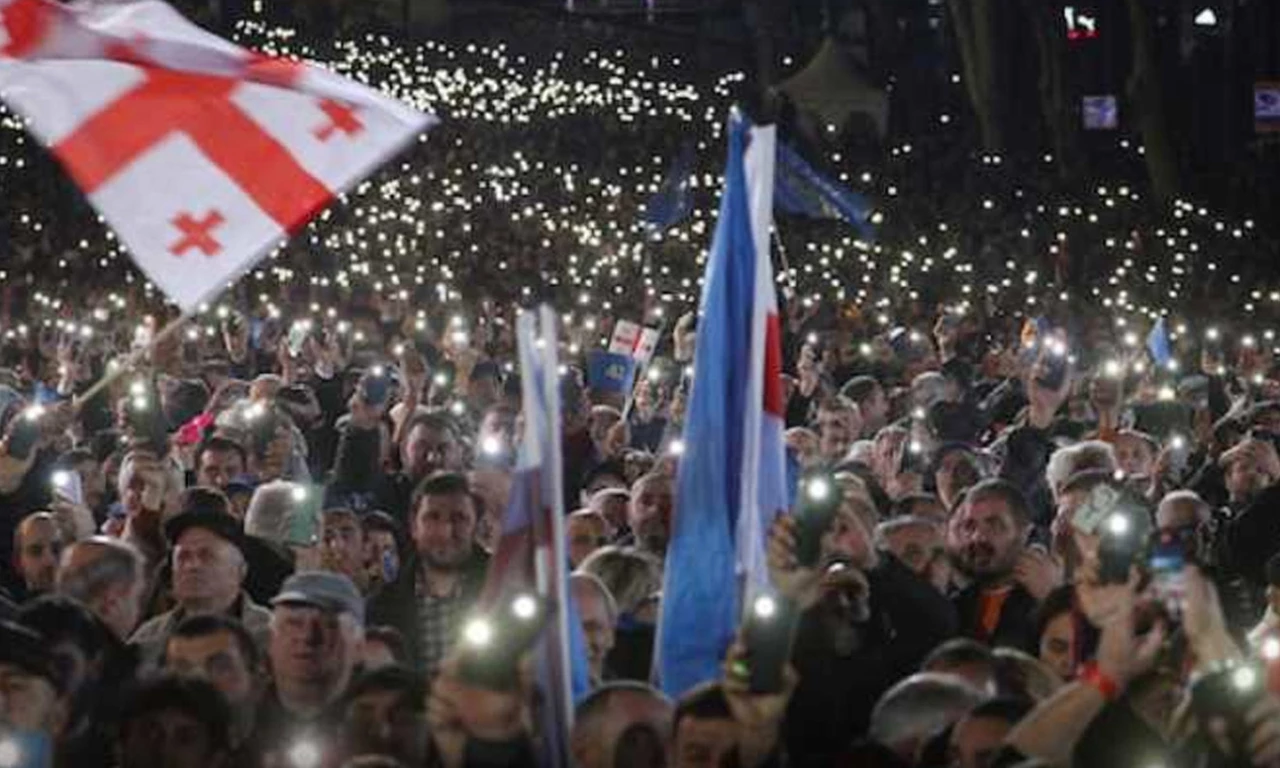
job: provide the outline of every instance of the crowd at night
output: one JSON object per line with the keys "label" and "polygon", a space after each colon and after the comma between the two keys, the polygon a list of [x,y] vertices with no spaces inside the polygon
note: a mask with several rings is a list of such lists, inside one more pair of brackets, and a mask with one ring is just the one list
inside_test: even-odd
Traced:
{"label": "crowd at night", "polygon": [[[813,123],[782,89],[763,91],[749,46],[548,11],[471,16],[426,39],[387,31],[321,34],[264,17],[256,6],[227,31],[236,43],[274,57],[310,60],[440,120],[228,286],[187,311],[169,301],[14,108],[0,114],[0,766],[131,767],[620,766],[1268,766],[1280,764],[1280,325],[1274,197],[1186,193],[1163,201],[1146,178],[1142,137],[1126,127],[1094,137],[1089,180],[1063,173],[1053,150],[983,151],[959,64],[937,67],[928,94],[891,77],[885,134],[868,137],[866,122]],[[701,567],[685,541],[697,514],[730,532],[743,512],[701,508],[690,494],[708,453],[760,451],[760,445],[707,440],[697,389],[714,365],[713,283],[725,280],[735,107],[756,123],[777,120],[778,139],[866,213],[856,221],[778,211],[764,229],[779,317],[777,403],[766,366],[763,398],[779,420],[789,505],[758,530],[769,599],[730,598],[742,617],[709,678],[683,690],[658,675],[679,644],[668,593]],[[542,571],[511,602],[514,619],[496,613],[534,429],[559,436],[554,491],[563,602]],[[519,315],[542,304],[555,310],[555,373],[556,429],[543,424]],[[581,676],[560,733],[539,655],[554,636]],[[521,628],[547,606],[575,640]],[[780,49],[780,78],[802,72],[809,52]],[[750,359],[732,358],[721,379],[749,378]],[[1261,168],[1241,169],[1239,189],[1267,182]],[[0,35],[0,84],[14,52]]]}

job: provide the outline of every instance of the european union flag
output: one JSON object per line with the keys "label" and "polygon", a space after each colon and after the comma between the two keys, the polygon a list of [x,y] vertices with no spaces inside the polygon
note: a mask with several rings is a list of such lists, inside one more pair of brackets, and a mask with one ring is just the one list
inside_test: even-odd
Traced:
{"label": "european union flag", "polygon": [[867,198],[840,185],[817,170],[788,145],[778,141],[777,148],[775,187],[774,191],[775,205],[787,213],[816,218],[841,219],[855,227],[864,241],[875,240],[875,229],[870,220],[872,206]]}
{"label": "european union flag", "polygon": [[691,177],[693,172],[694,150],[692,143],[686,142],[677,156],[669,167],[658,190],[647,203],[643,220],[647,226],[651,236],[655,236],[678,223],[688,215],[692,208]]}

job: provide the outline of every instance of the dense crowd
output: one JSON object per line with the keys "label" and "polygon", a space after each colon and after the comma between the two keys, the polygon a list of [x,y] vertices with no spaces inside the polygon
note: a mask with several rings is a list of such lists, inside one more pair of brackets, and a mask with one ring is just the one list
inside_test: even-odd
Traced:
{"label": "dense crowd", "polygon": [[[752,766],[1275,765],[1280,755],[1280,521],[1280,405],[1265,238],[1246,218],[1236,222],[1184,201],[1160,212],[1132,181],[1102,181],[1082,195],[1057,191],[1051,156],[1030,162],[961,151],[956,81],[928,100],[937,128],[868,157],[788,135],[830,175],[878,200],[879,243],[861,242],[843,224],[778,218],[788,450],[798,507],[770,529],[767,558],[778,596],[798,609],[789,662],[776,689],[753,689],[751,632],[728,650],[723,678],[670,699],[649,685],[680,455],[697,329],[692,311],[709,242],[725,110],[745,85],[733,52],[698,53],[666,40],[590,42],[552,24],[478,33],[476,43],[406,46],[375,38],[300,42],[292,32],[249,20],[240,37],[271,52],[306,54],[442,116],[442,126],[222,297],[166,334],[172,314],[12,120],[3,132],[5,258],[0,356],[0,635],[0,766],[477,766],[534,764],[541,739],[527,675],[499,683],[471,673],[461,633],[479,599],[502,526],[522,422],[511,307],[546,299],[559,307],[566,545],[593,689],[578,705],[570,746],[575,766]],[[619,319],[661,328],[658,355],[626,389],[584,375]],[[640,215],[684,141],[697,150],[690,218],[655,237]]]}

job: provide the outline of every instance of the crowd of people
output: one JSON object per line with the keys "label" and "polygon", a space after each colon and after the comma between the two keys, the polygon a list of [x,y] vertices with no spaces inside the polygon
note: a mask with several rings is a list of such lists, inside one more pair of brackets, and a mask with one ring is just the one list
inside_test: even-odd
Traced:
{"label": "crowd of people", "polygon": [[[955,157],[958,79],[925,101],[940,114],[935,134],[898,142],[874,159],[823,149],[820,167],[879,201],[880,243],[861,242],[841,223],[778,219],[787,448],[798,504],[768,532],[770,580],[798,615],[780,688],[754,689],[749,631],[727,650],[723,677],[670,699],[650,684],[680,460],[697,325],[693,312],[709,240],[725,109],[744,87],[738,62],[655,40],[623,51],[544,26],[487,32],[516,42],[400,44],[373,38],[299,42],[292,32],[248,20],[240,37],[269,52],[306,54],[442,116],[443,125],[197,316],[178,322],[42,156],[6,117],[0,164],[15,193],[4,202],[0,371],[0,766],[519,766],[536,764],[542,735],[528,679],[488,686],[469,673],[460,633],[479,601],[507,509],[522,420],[512,305],[549,300],[564,313],[560,350],[566,551],[592,680],[568,740],[574,766],[794,766],[1275,765],[1280,755],[1280,535],[1280,399],[1263,232],[1186,202],[1155,211],[1136,182],[1102,182],[1082,196],[1056,192],[1051,158]],[[624,389],[586,375],[619,320],[640,320],[662,331],[656,358]],[[684,141],[697,149],[692,214],[656,239],[639,215]],[[835,490],[827,517],[813,517],[815,487]]]}

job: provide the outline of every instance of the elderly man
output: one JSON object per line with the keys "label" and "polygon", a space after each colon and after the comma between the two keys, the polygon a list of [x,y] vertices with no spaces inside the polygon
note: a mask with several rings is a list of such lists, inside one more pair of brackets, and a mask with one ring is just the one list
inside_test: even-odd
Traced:
{"label": "elderly man", "polygon": [[147,585],[141,557],[134,548],[116,539],[104,537],[94,537],[74,544],[63,553],[56,579],[56,591],[83,604],[107,627],[118,642],[123,643],[137,627],[142,611],[142,599]]}
{"label": "elderly man", "polygon": [[174,608],[147,621],[135,632],[130,642],[141,649],[144,665],[157,665],[170,633],[187,617],[208,614],[231,616],[241,622],[262,648],[266,645],[270,613],[253,602],[240,588],[248,571],[241,548],[243,537],[237,520],[224,512],[186,512],[169,520],[164,530],[172,548],[173,596],[177,604]]}
{"label": "elderly man", "polygon": [[264,764],[274,764],[304,740],[323,753],[338,746],[332,742],[342,721],[341,703],[359,662],[365,624],[364,600],[348,577],[328,572],[302,571],[288,578],[280,594],[274,599],[268,653],[272,674],[272,686],[266,693],[249,751]]}
{"label": "elderly man", "polygon": [[571,566],[576,568],[594,551],[608,543],[607,530],[608,526],[606,521],[600,513],[590,509],[581,509],[570,514],[566,520],[567,549]]}
{"label": "elderly man", "polygon": [[670,536],[671,516],[673,505],[673,482],[669,476],[662,474],[649,474],[637,480],[631,489],[631,499],[628,511],[628,522],[631,532],[631,544],[643,551],[661,559],[665,557]]}
{"label": "elderly man", "polygon": [[13,596],[20,601],[52,591],[57,573],[58,560],[63,545],[61,532],[53,515],[47,512],[36,512],[23,519],[15,530],[14,541],[14,562],[15,572],[21,581],[22,593]]}
{"label": "elderly man", "polygon": [[134,547],[143,556],[149,572],[163,560],[166,548],[163,533],[163,523],[168,517],[177,513],[184,484],[184,479],[181,469],[171,461],[146,451],[133,451],[124,457],[119,474],[119,492],[125,515],[125,527],[121,538]]}
{"label": "elderly man", "polygon": [[617,605],[604,584],[598,577],[585,573],[575,573],[570,576],[569,584],[582,626],[587,648],[587,655],[592,685],[599,686],[606,677],[605,661],[615,642],[615,628],[618,618]]}
{"label": "elderly man", "polygon": [[863,423],[858,406],[850,399],[836,395],[826,398],[820,404],[817,411],[816,424],[819,437],[819,454],[828,465],[834,465],[843,460],[854,442],[860,437]]}

